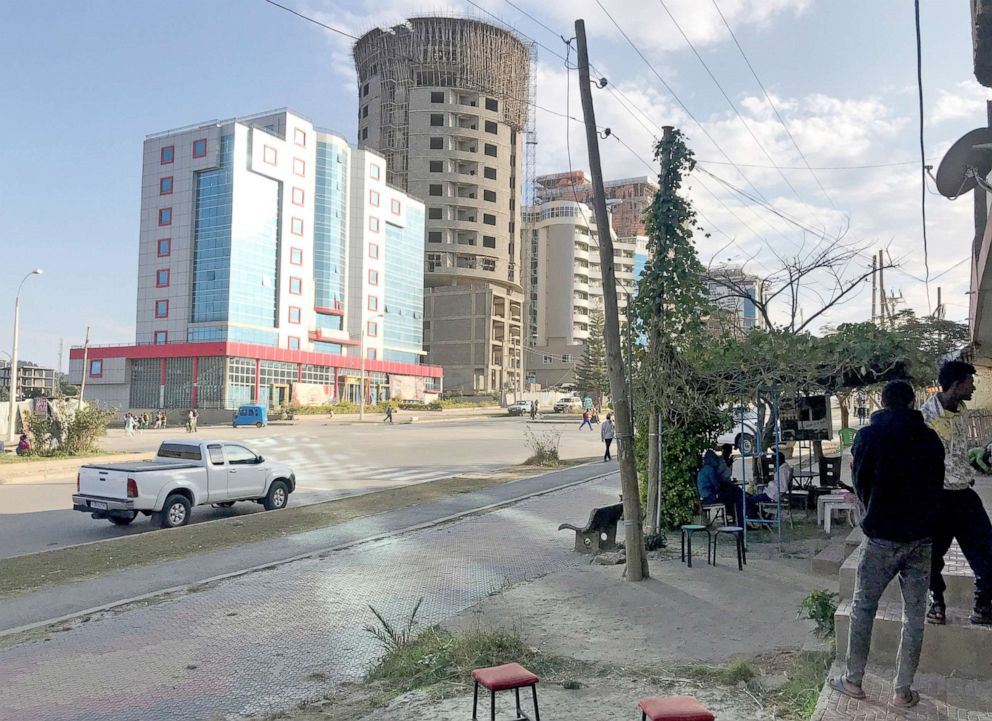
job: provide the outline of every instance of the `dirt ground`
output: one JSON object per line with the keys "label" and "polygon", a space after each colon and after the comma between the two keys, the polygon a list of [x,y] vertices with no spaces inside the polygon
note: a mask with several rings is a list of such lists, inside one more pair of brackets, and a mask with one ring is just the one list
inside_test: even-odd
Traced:
{"label": "dirt ground", "polygon": [[[814,639],[809,622],[797,618],[798,603],[810,591],[831,586],[834,582],[809,572],[810,546],[796,543],[784,555],[757,544],[744,572],[739,572],[728,548],[722,550],[717,567],[698,559],[691,570],[679,560],[677,546],[651,554],[651,578],[636,584],[622,580],[623,566],[591,565],[554,574],[506,588],[444,624],[451,631],[511,629],[541,654],[567,661],[544,676],[537,690],[544,718],[601,719],[639,718],[637,699],[651,695],[691,695],[700,699],[721,721],[748,721],[782,716],[763,691],[774,691],[788,681],[801,651],[825,652],[830,647]],[[459,721],[469,718],[473,691],[467,683],[406,693],[386,702],[378,685],[354,684],[341,685],[333,696],[267,718],[297,721],[372,721],[376,719]],[[744,660],[758,675],[749,685],[697,680],[693,672],[736,660]],[[501,719],[513,710],[512,694],[496,696]],[[522,695],[523,710],[533,712],[528,691]],[[480,707],[480,717],[488,717],[488,701]]]}

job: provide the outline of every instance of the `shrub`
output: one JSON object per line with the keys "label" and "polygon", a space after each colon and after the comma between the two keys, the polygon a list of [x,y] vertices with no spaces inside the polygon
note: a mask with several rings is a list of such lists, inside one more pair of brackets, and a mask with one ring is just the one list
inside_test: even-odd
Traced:
{"label": "shrub", "polygon": [[559,450],[561,432],[553,430],[549,430],[536,434],[529,427],[525,431],[525,442],[533,454],[525,461],[526,465],[557,467],[560,463]]}
{"label": "shrub", "polygon": [[838,594],[822,589],[810,593],[801,601],[797,617],[809,619],[813,621],[815,625],[814,633],[818,638],[825,639],[833,638],[835,633],[835,615],[837,608]]}
{"label": "shrub", "polygon": [[[674,528],[691,521],[694,515],[697,500],[696,475],[701,463],[702,453],[708,446],[705,433],[695,432],[689,428],[671,427],[664,430],[664,475],[661,486],[662,523],[665,527]],[[648,423],[646,417],[641,417],[635,440],[635,460],[638,472],[642,505],[646,506],[647,499]]]}
{"label": "shrub", "polygon": [[65,435],[62,450],[71,454],[76,454],[94,450],[98,439],[105,436],[108,424],[118,413],[113,409],[102,409],[92,405],[88,405],[77,409],[65,425],[64,430]]}

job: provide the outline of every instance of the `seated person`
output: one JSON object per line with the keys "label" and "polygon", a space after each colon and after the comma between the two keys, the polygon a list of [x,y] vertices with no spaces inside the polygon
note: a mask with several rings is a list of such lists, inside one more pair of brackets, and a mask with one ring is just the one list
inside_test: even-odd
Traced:
{"label": "seated person", "polygon": [[764,491],[750,498],[755,504],[764,503],[777,503],[781,497],[789,492],[789,488],[793,475],[793,470],[786,460],[785,456],[782,452],[778,452],[778,467],[771,481],[765,487]]}
{"label": "seated person", "polygon": [[733,444],[723,444],[721,447],[721,459],[723,462],[723,466],[721,469],[721,476],[724,481],[732,482],[733,478]]}
{"label": "seated person", "polygon": [[21,434],[18,443],[16,447],[16,454],[20,456],[25,454],[30,451],[30,443],[26,434]]}
{"label": "seated person", "polygon": [[[745,495],[739,487],[728,480],[724,480],[724,476],[728,470],[725,462],[712,450],[707,450],[704,454],[702,467],[697,474],[697,488],[701,501],[704,505],[723,504],[728,515],[726,519],[729,523],[731,508],[738,523],[742,523],[744,519],[744,501]],[[748,509],[750,513],[752,507],[750,497],[748,497]]]}

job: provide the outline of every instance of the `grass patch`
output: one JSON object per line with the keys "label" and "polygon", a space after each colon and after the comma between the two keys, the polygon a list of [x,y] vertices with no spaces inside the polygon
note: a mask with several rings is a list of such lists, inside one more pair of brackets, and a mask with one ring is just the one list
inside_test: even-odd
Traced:
{"label": "grass patch", "polygon": [[12,453],[6,453],[0,454],[0,464],[18,464],[56,460],[77,459],[108,455],[107,451],[95,450],[72,453],[62,451],[58,451],[47,453],[35,453],[19,456]]}
{"label": "grass patch", "polygon": [[767,698],[776,708],[778,716],[789,721],[805,721],[810,718],[815,708],[820,693],[827,676],[833,660],[833,654],[828,652],[800,652],[793,659],[787,671],[788,679],[787,683],[779,689],[767,694]]}
{"label": "grass patch", "polygon": [[708,682],[728,686],[734,686],[742,682],[747,683],[751,681],[757,676],[757,672],[747,661],[738,660],[726,665],[719,666],[701,665],[693,665],[681,667],[675,670],[680,675],[695,680]]}
{"label": "grass patch", "polygon": [[452,690],[459,691],[468,684],[472,669],[516,662],[533,669],[544,668],[546,661],[528,647],[516,633],[509,631],[471,631],[455,635],[436,625],[421,631],[409,642],[388,652],[367,674],[366,682],[381,682],[391,691],[397,694],[441,684],[454,684]]}

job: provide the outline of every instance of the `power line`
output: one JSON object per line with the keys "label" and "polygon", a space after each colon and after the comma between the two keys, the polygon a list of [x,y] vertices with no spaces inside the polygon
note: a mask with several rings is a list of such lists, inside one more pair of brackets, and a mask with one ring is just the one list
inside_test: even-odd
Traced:
{"label": "power line", "polygon": [[266,2],[285,11],[297,16],[307,21],[320,26],[325,29],[357,41],[359,38],[349,33],[321,22],[313,18],[300,13],[293,9],[278,3],[273,0],[263,0]]}
{"label": "power line", "polygon": [[930,277],[928,254],[926,210],[926,179],[927,175],[926,164],[924,134],[924,104],[922,78],[922,51],[920,13],[920,0],[914,0],[915,16],[916,46],[917,54],[917,79],[919,103],[919,139],[921,162],[921,208],[925,274],[925,281],[928,310],[932,314],[929,283]]}
{"label": "power line", "polygon": [[[855,165],[831,166],[813,166],[810,170],[826,170],[833,171],[848,170],[871,169],[911,165],[916,165],[919,161],[914,159],[905,161],[886,163]],[[757,164],[733,163],[709,159],[698,161],[709,164],[736,165],[743,167],[766,169],[771,169],[775,166]],[[806,166],[778,166],[783,169],[800,170],[806,169]]]}
{"label": "power line", "polygon": [[836,211],[837,206],[822,184],[797,142],[747,56],[726,18],[723,14],[715,0],[711,0],[718,14],[723,22],[741,55],[744,61],[773,111],[800,157],[801,157],[806,168],[810,173],[821,191]]}
{"label": "power line", "polygon": [[772,157],[746,120],[705,61],[666,4],[665,0],[659,0],[659,2],[695,56],[718,89],[727,103],[741,122],[756,145],[776,170],[782,179],[800,202],[805,204],[804,200]]}

